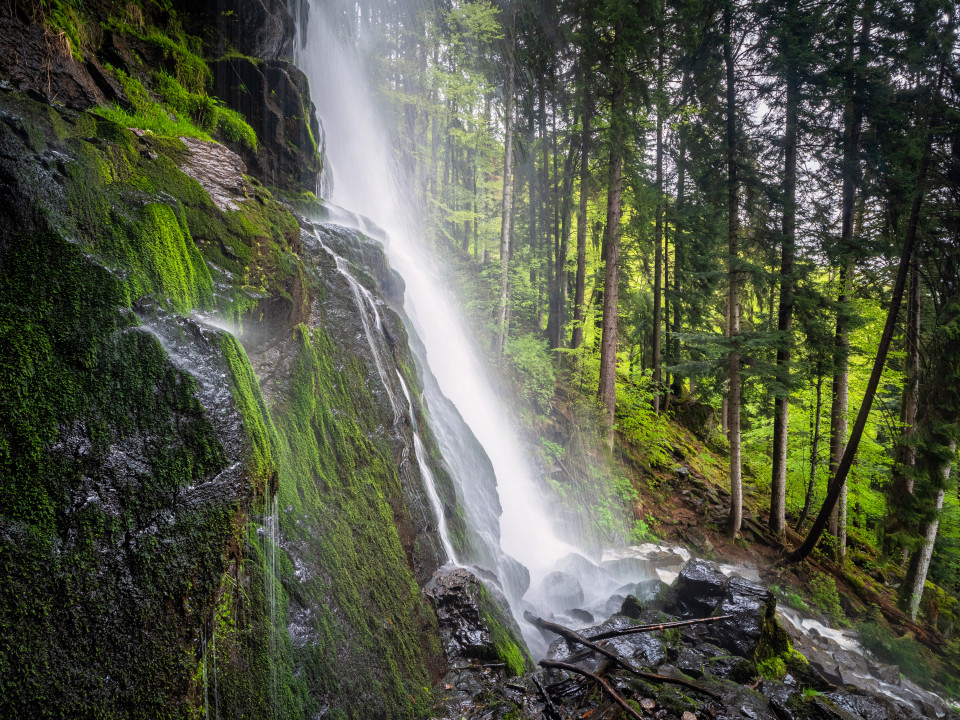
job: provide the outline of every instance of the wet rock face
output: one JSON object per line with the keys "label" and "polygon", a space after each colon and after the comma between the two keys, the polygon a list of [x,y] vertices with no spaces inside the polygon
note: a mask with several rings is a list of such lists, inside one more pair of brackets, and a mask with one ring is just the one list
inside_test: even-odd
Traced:
{"label": "wet rock face", "polygon": [[570,573],[559,571],[554,571],[545,577],[541,585],[541,592],[556,611],[561,612],[579,607],[584,602],[584,593],[578,577]]}
{"label": "wet rock face", "polygon": [[756,584],[744,579],[735,577],[730,579],[722,599],[714,613],[718,615],[733,615],[730,619],[716,623],[709,628],[708,634],[714,643],[741,657],[752,657],[761,639],[765,622],[772,622],[775,609],[775,600],[767,590]]}
{"label": "wet rock face", "polygon": [[266,185],[295,190],[314,190],[321,167],[320,129],[309,94],[306,76],[291,63],[281,60],[258,62],[245,58],[230,58],[211,63],[214,76],[214,94],[228,105],[242,114],[257,134],[260,146],[256,151],[237,144],[233,147],[243,158],[252,173]]}
{"label": "wet rock face", "polygon": [[[185,0],[177,0],[175,4],[180,12],[200,14],[214,24],[217,34],[218,56],[222,56],[228,48],[233,48],[245,55],[271,60],[292,56],[296,30],[294,18],[285,0]],[[293,4],[299,6],[299,1]]]}
{"label": "wet rock face", "polygon": [[720,572],[715,564],[699,559],[694,559],[689,562],[680,573],[663,604],[664,611],[683,619],[705,617],[711,614],[724,597],[730,580]]}
{"label": "wet rock face", "polygon": [[[435,607],[448,663],[453,667],[468,665],[473,661],[503,663],[512,674],[519,674],[529,664],[519,646],[520,631],[512,617],[505,598],[494,586],[484,583],[472,572],[464,568],[441,568],[434,575],[425,591]],[[512,644],[518,656],[509,659]],[[519,667],[509,667],[519,659]]]}
{"label": "wet rock face", "polygon": [[240,157],[221,144],[186,137],[181,139],[187,150],[180,163],[180,169],[203,186],[216,206],[221,210],[237,210],[245,199],[250,187],[244,176],[246,168]]}
{"label": "wet rock face", "polygon": [[28,19],[12,13],[5,7],[0,10],[0,79],[0,89],[21,91],[29,94],[36,99],[59,102],[73,109],[84,109],[103,102],[106,98],[91,75],[90,69],[97,70],[96,66],[82,63],[73,58],[67,38],[55,36],[38,24],[30,23]]}

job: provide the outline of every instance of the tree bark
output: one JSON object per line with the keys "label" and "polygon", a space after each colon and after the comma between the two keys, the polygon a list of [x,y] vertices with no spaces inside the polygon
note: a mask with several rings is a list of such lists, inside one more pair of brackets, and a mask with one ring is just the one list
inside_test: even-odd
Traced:
{"label": "tree bark", "polygon": [[655,247],[653,297],[653,322],[652,351],[653,385],[653,410],[657,415],[660,411],[661,389],[662,292],[661,294],[663,257],[663,211],[664,199],[663,176],[663,127],[664,103],[662,98],[663,58],[662,41],[658,53],[658,88],[655,153],[657,201],[655,211]]}
{"label": "tree bark", "polygon": [[815,483],[816,471],[819,464],[819,449],[822,403],[822,395],[823,375],[818,364],[818,371],[816,387],[816,407],[813,422],[812,442],[810,460],[810,470],[807,489],[805,497],[804,506],[794,527],[799,531],[805,521],[811,507]]}
{"label": "tree bark", "polygon": [[796,195],[799,87],[799,79],[788,69],[786,88],[786,118],[784,140],[785,154],[783,192],[783,236],[782,241],[780,302],[778,314],[778,330],[780,337],[776,358],[777,375],[783,386],[781,392],[775,399],[773,446],[773,463],[771,483],[771,503],[769,525],[775,535],[782,537],[785,531],[786,473],[790,379],[794,292],[793,268],[794,264],[796,221]]}
{"label": "tree bark", "polygon": [[739,534],[742,518],[741,440],[740,431],[740,359],[737,343],[739,332],[739,194],[736,157],[736,108],[735,75],[732,41],[732,6],[727,2],[723,10],[725,36],[723,50],[726,73],[726,132],[728,211],[729,340],[731,344],[728,356],[729,378],[727,398],[727,426],[730,451],[729,469],[731,502],[727,525],[727,533],[734,538]]}
{"label": "tree bark", "polygon": [[577,260],[574,305],[574,324],[571,342],[571,348],[579,348],[583,341],[585,313],[586,242],[587,238],[587,211],[590,177],[589,163],[591,148],[591,132],[589,99],[585,88],[583,106],[581,141],[581,157],[579,199],[577,222]]}
{"label": "tree bark", "polygon": [[[621,50],[614,59],[612,70],[611,115],[611,139],[608,169],[608,185],[605,239],[605,266],[599,388],[599,395],[605,410],[607,426],[607,446],[613,449],[616,396],[616,364],[618,321],[618,281],[620,242],[620,224],[622,205],[622,177],[625,136],[625,122],[622,116],[627,77],[625,61]],[[615,30],[613,42],[615,48],[621,40],[622,29],[618,26]]]}
{"label": "tree bark", "polygon": [[[828,518],[842,491],[865,427],[886,359],[901,305],[914,246],[917,238],[923,197],[923,190],[930,162],[932,140],[928,121],[924,130],[926,136],[924,149],[920,161],[908,225],[886,321],[871,374],[857,418],[843,455],[828,489],[827,497],[810,531],[801,546],[787,555],[787,562],[797,562],[807,557],[815,546],[826,526]],[[945,59],[941,65],[933,99],[939,98],[946,67]]]}
{"label": "tree bark", "polygon": [[[900,512],[908,503],[914,491],[914,469],[916,461],[916,449],[915,442],[917,413],[919,400],[920,326],[920,292],[919,259],[914,257],[910,278],[910,293],[908,303],[908,319],[906,337],[907,367],[902,399],[901,420],[903,424],[903,432],[897,444],[896,462],[888,498],[890,517],[888,521],[888,534],[892,535],[903,526]],[[901,551],[903,563],[908,559],[908,549],[904,546]],[[889,551],[896,550],[890,546]]]}
{"label": "tree bark", "polygon": [[915,553],[903,585],[904,589],[909,589],[907,606],[911,620],[916,621],[920,603],[928,572],[939,527],[940,516],[943,506],[946,489],[951,473],[951,465],[956,452],[956,443],[950,443],[951,459],[940,470],[942,484],[936,496],[934,516],[925,529],[923,546]]}
{"label": "tree bark", "polygon": [[[512,168],[513,170],[514,88],[515,62],[513,57],[514,47],[512,43],[508,60],[507,83],[505,102],[505,141],[503,183],[503,202],[500,243],[501,274],[499,331],[497,355],[502,355],[505,345],[507,332],[508,288],[508,280],[511,221],[512,215],[513,185]],[[516,0],[511,0],[510,9],[510,27],[511,43],[515,42],[513,35],[515,27],[516,9]]]}

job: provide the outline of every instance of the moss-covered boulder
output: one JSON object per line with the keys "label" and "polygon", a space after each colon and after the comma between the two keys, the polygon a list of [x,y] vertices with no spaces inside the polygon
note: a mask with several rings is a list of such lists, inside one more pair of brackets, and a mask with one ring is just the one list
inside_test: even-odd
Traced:
{"label": "moss-covered boulder", "polygon": [[499,591],[486,585],[472,572],[464,568],[448,568],[437,571],[427,588],[427,593],[436,609],[448,663],[454,666],[474,662],[503,664],[506,674],[516,676],[533,669],[533,664],[516,623],[504,598]]}

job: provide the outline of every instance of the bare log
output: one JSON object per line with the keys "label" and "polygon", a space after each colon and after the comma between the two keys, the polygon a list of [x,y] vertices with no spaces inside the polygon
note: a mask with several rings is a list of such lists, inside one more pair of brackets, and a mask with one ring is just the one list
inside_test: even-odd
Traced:
{"label": "bare log", "polygon": [[571,629],[535,616],[528,612],[524,612],[524,618],[539,628],[553,632],[570,641],[584,646],[609,659],[631,673],[641,678],[661,682],[681,685],[719,700],[719,695],[681,678],[675,678],[654,673],[638,670],[616,653],[588,639]]}
{"label": "bare log", "polygon": [[657,624],[634,626],[618,630],[613,630],[602,633],[592,635],[587,639],[595,641],[601,640],[633,634],[659,631],[672,628],[711,623],[732,618],[732,614],[719,616]]}
{"label": "bare log", "polygon": [[548,715],[555,720],[563,720],[563,716],[552,701],[548,693],[541,683],[538,677],[534,676],[533,681],[537,688],[540,694],[544,700]]}

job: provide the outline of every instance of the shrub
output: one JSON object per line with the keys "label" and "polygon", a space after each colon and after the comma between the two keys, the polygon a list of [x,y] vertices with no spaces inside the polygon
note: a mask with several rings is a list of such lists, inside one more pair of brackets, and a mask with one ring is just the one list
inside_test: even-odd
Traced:
{"label": "shrub", "polygon": [[812,604],[839,624],[844,625],[850,625],[840,604],[839,596],[834,579],[824,574],[819,574],[810,581],[811,600]]}

